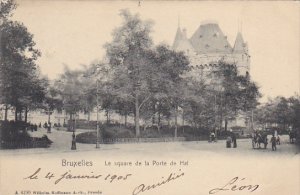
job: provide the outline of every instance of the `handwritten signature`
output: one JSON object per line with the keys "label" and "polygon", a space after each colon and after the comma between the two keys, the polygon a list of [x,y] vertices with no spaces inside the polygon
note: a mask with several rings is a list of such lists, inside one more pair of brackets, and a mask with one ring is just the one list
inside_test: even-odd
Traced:
{"label": "handwritten signature", "polygon": [[242,191],[247,190],[251,192],[253,192],[259,188],[259,186],[258,184],[254,185],[238,185],[237,183],[241,181],[245,180],[245,178],[240,179],[239,177],[234,177],[234,178],[230,180],[227,184],[220,188],[215,188],[209,191],[209,194],[214,194],[223,191],[231,190],[232,191]]}
{"label": "handwritten signature", "polygon": [[185,174],[183,171],[182,173],[180,168],[179,171],[179,173],[173,173],[169,174],[169,175],[166,180],[163,176],[162,179],[162,181],[152,184],[149,185],[145,184],[141,184],[134,188],[132,195],[136,195],[143,192],[151,190],[166,184],[179,178],[183,177]]}

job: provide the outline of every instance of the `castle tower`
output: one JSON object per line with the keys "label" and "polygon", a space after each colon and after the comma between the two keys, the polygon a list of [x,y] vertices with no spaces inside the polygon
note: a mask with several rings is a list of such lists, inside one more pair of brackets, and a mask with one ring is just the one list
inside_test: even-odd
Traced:
{"label": "castle tower", "polygon": [[194,53],[194,49],[187,37],[187,34],[186,29],[183,29],[182,32],[179,26],[177,30],[177,31],[173,45],[173,49],[176,51],[182,51],[187,55],[193,55]]}
{"label": "castle tower", "polygon": [[177,29],[177,30],[173,44],[173,46],[172,46],[175,51],[177,48],[179,48],[179,44],[182,39],[183,35],[181,30],[179,26]]}
{"label": "castle tower", "polygon": [[248,47],[247,43],[243,40],[242,34],[239,32],[238,32],[233,49],[233,57],[234,57],[240,74],[244,75],[249,74],[250,68],[250,56],[248,52]]}
{"label": "castle tower", "polygon": [[[247,44],[244,40],[241,33],[238,32],[233,48],[219,26],[216,22],[207,22],[201,24],[191,37],[189,40],[187,37],[186,30],[182,30],[178,27],[173,46],[174,51],[182,51],[188,56],[190,63],[191,71],[185,76],[210,84],[208,83],[214,84],[210,86],[218,85],[219,78],[211,78],[211,76],[208,76],[211,71],[215,69],[218,61],[222,60],[225,62],[236,65],[240,75],[245,75],[249,74],[250,66],[250,57],[248,52],[248,48]],[[244,117],[241,113],[238,119],[227,124],[230,126],[246,126]]]}

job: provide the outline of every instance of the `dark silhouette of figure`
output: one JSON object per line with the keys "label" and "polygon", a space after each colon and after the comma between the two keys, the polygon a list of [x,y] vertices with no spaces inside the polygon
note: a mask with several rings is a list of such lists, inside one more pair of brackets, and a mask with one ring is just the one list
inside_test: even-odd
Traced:
{"label": "dark silhouette of figure", "polygon": [[215,133],[213,132],[211,132],[210,137],[210,142],[212,142],[216,141],[215,138]]}
{"label": "dark silhouette of figure", "polygon": [[276,149],[276,137],[273,135],[270,141],[271,141],[272,146],[272,150],[275,151],[276,151],[277,147]]}
{"label": "dark silhouette of figure", "polygon": [[276,141],[276,144],[279,145],[280,145],[280,138],[278,134]]}
{"label": "dark silhouette of figure", "polygon": [[226,142],[226,148],[231,148],[232,138],[229,136],[228,135]]}
{"label": "dark silhouette of figure", "polygon": [[73,130],[72,139],[72,143],[71,150],[76,150],[76,137],[74,132]]}
{"label": "dark silhouette of figure", "polygon": [[51,133],[51,123],[49,122],[47,126],[47,133]]}
{"label": "dark silhouette of figure", "polygon": [[233,147],[234,148],[238,147],[237,146],[236,136],[235,133],[232,132],[231,139],[232,137]]}

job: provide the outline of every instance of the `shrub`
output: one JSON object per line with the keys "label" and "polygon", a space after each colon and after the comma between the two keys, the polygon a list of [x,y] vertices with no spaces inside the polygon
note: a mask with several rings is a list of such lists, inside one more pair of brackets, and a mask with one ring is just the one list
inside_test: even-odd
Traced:
{"label": "shrub", "polygon": [[26,148],[45,147],[49,147],[52,142],[53,141],[49,140],[47,136],[45,134],[43,137],[39,138],[30,137],[26,129],[28,127],[31,125],[22,121],[1,121],[0,124],[0,134],[1,148]]}

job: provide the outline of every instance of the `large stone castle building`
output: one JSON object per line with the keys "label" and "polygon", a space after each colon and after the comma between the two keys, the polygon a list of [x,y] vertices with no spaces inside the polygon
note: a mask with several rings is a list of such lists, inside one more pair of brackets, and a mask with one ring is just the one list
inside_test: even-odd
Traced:
{"label": "large stone castle building", "polygon": [[250,56],[249,56],[247,43],[243,39],[242,34],[238,31],[235,42],[233,46],[228,42],[226,34],[224,35],[218,24],[214,22],[207,23],[202,23],[198,29],[194,33],[189,39],[187,36],[186,29],[182,29],[178,27],[173,46],[174,51],[182,51],[189,57],[191,69],[195,69],[194,74],[200,74],[204,71],[214,67],[219,60],[230,63],[235,63],[238,69],[239,73],[244,75],[249,73],[250,67]]}
{"label": "large stone castle building", "polygon": [[[223,61],[232,64],[236,64],[239,74],[244,75],[249,74],[250,68],[250,57],[247,44],[244,40],[242,36],[241,32],[238,32],[233,47],[229,42],[217,23],[215,22],[205,22],[207,23],[202,23],[199,27],[193,34],[189,39],[187,36],[186,29],[182,29],[178,27],[173,45],[173,50],[178,51],[183,51],[188,57],[190,61],[190,66],[192,70],[187,74],[197,80],[201,80],[213,84],[212,87],[218,87],[218,79],[209,79],[212,77],[206,77],[206,75],[218,66],[218,61],[222,60]],[[249,127],[249,123],[247,122],[247,118],[246,113],[240,113],[234,121],[230,121],[229,126],[238,126]]]}

